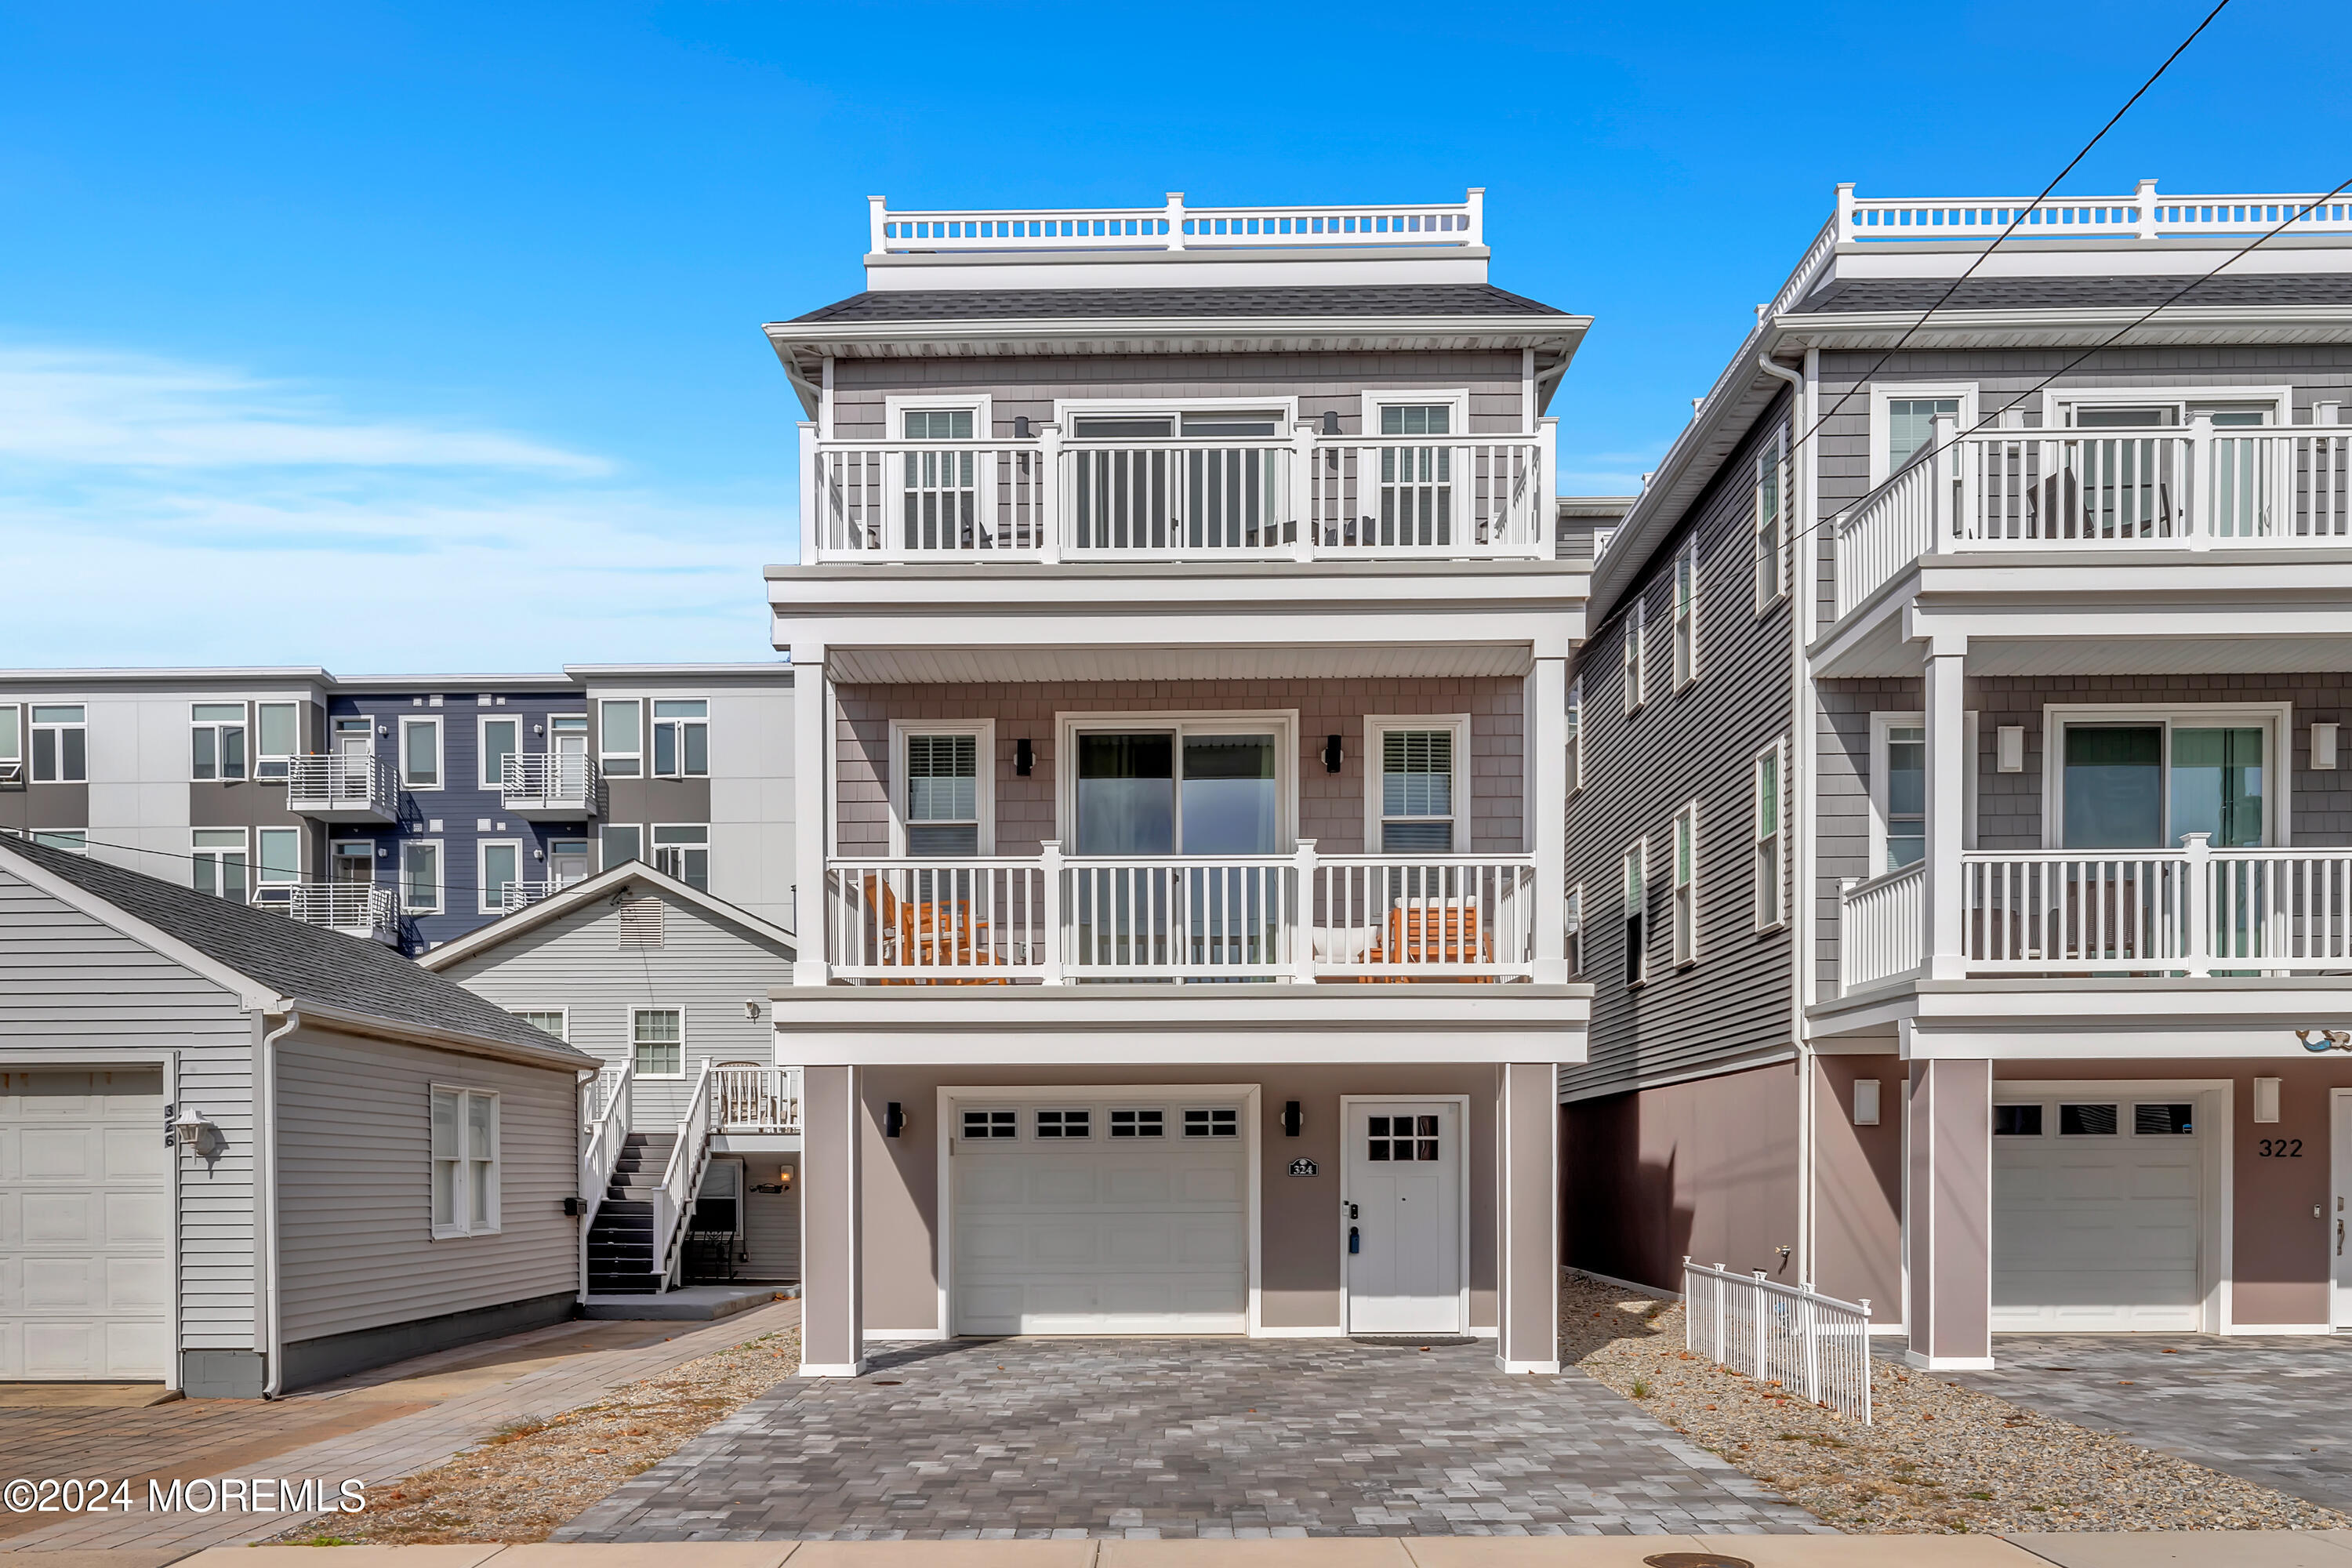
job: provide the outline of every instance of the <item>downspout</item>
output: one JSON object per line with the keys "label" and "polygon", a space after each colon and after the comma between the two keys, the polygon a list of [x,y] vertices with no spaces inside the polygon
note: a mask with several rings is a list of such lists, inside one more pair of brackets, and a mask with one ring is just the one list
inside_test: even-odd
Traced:
{"label": "downspout", "polygon": [[1800,804],[1798,811],[1782,810],[1790,851],[1790,1022],[1797,1078],[1797,1199],[1795,1265],[1799,1286],[1811,1289],[1815,1282],[1815,1070],[1805,1016],[1807,955],[1810,946],[1811,879],[1806,874],[1810,846],[1804,809],[1811,761],[1809,702],[1804,701],[1806,637],[1802,632],[1812,594],[1813,573],[1795,569],[1807,556],[1799,553],[1798,539],[1810,545],[1810,485],[1799,477],[1809,471],[1795,441],[1810,429],[1809,377],[1759,353],[1758,369],[1790,387],[1790,426],[1794,434],[1788,455],[1791,495],[1784,499],[1782,525],[1790,558],[1790,742],[1784,800]]}
{"label": "downspout", "polygon": [[280,1395],[283,1373],[283,1352],[279,1287],[275,1096],[277,1041],[300,1026],[300,1014],[289,1005],[280,1026],[264,1034],[256,1047],[253,1100],[257,1209],[256,1262],[263,1277],[256,1296],[266,1323],[266,1377],[261,1397],[272,1401]]}

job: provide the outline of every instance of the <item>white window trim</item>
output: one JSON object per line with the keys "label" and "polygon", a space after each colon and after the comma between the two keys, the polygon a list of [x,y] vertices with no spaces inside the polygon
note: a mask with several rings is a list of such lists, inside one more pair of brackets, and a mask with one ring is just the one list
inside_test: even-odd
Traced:
{"label": "white window trim", "polygon": [[[643,776],[674,781],[711,778],[709,754],[714,726],[711,700],[706,695],[675,693],[646,700],[644,717],[645,763],[646,771]],[[660,724],[686,725],[701,724],[705,731],[705,767],[701,773],[685,773],[687,749],[681,727],[676,758],[679,772],[663,773],[654,771],[658,750],[654,730]],[[705,710],[699,719],[656,717],[659,701],[701,701]]]}
{"label": "white window trim", "polygon": [[[250,775],[255,782],[284,784],[288,775],[282,773],[266,777],[263,773],[263,763],[289,763],[303,752],[304,704],[299,699],[257,699],[251,704],[251,721],[248,732],[247,752]],[[293,710],[293,732],[295,752],[283,753],[262,751],[263,726],[261,721],[263,710],[270,708],[289,708]]]}
{"label": "white window trim", "polygon": [[911,736],[972,735],[976,742],[976,809],[978,816],[977,856],[983,858],[995,854],[995,721],[994,718],[931,721],[895,719],[889,724],[889,853],[894,858],[908,855],[907,742]]}
{"label": "white window trim", "polygon": [[[1082,439],[1073,435],[1075,417],[1143,417],[1164,414],[1175,416],[1171,435],[1167,437],[1092,437],[1116,444],[1127,440],[1157,439],[1181,440],[1181,416],[1185,413],[1276,410],[1280,427],[1276,437],[1256,437],[1252,439],[1288,438],[1297,420],[1297,398],[1293,395],[1250,397],[1125,397],[1097,399],[1056,397],[1053,414],[1066,441]],[[1195,437],[1212,443],[1218,437]]]}
{"label": "white window trim", "polygon": [[[23,705],[24,712],[23,744],[25,749],[23,778],[29,782],[61,783],[88,783],[89,774],[89,702],[79,699],[27,699]],[[57,752],[61,775],[54,780],[37,780],[33,773],[33,763],[36,752],[34,733],[37,728],[58,734]],[[61,776],[64,754],[63,735],[67,731],[80,731],[83,737],[83,774],[77,779]],[[84,716],[81,720],[68,723],[36,723],[33,715],[37,709],[47,707],[69,707],[79,709]]]}
{"label": "white window trim", "polygon": [[1585,784],[1586,737],[1585,732],[1586,712],[1580,672],[1570,682],[1568,689],[1567,740],[1569,747],[1568,785],[1570,795],[1581,791]]}
{"label": "white window trim", "polygon": [[1891,401],[1900,400],[1956,398],[1959,401],[1958,427],[1963,432],[1974,427],[1979,418],[1979,384],[1972,382],[1925,381],[1873,383],[1869,388],[1869,487],[1874,490],[1893,475],[1887,454],[1891,434]]}
{"label": "white window trim", "polygon": [[[368,849],[367,859],[370,870],[370,879],[367,885],[372,887],[377,884],[376,868],[379,858],[375,840],[368,838],[330,838],[327,848],[327,869],[331,882],[338,859],[338,850],[345,844],[362,845]],[[361,858],[355,856],[347,858],[355,860]]]}
{"label": "white window trim", "polygon": [[[231,826],[202,826],[190,828],[190,887],[194,888],[194,873],[198,865],[207,860],[214,861],[215,880],[219,880],[218,858],[225,855],[234,856],[243,864],[244,902],[251,903],[257,882],[256,867],[252,851],[252,835],[248,828]],[[230,833],[237,835],[236,846],[199,844],[200,835]]]}
{"label": "white window trim", "polygon": [[[1670,823],[1669,853],[1669,905],[1672,963],[1677,971],[1696,965],[1701,955],[1700,929],[1703,873],[1699,803],[1694,798],[1678,810]],[[1686,822],[1689,842],[1689,878],[1686,885],[1680,880],[1679,841]]]}
{"label": "white window trim", "polygon": [[[1889,710],[1870,713],[1868,875],[1874,878],[1889,870],[1886,856],[1888,809],[1886,794],[1888,731],[1897,727],[1926,728],[1925,712]],[[1978,847],[1979,744],[1979,712],[1970,710],[1963,714],[1963,849]]]}
{"label": "white window trim", "polygon": [[2271,403],[2274,426],[2291,424],[2294,393],[2292,385],[2267,385],[2067,386],[2042,390],[2039,407],[2044,430],[2066,427],[2065,409],[2077,406],[2132,406],[2167,404],[2182,405],[2182,429],[2186,429],[2185,405],[2189,403]]}
{"label": "white window trim", "polygon": [[[413,792],[440,791],[448,786],[445,736],[440,716],[412,716],[404,714],[400,718],[395,738],[397,748],[395,759],[396,773],[402,788]],[[436,783],[429,784],[414,784],[409,777],[409,731],[420,727],[429,727],[433,731],[436,760]]]}
{"label": "white window trim", "polygon": [[[1789,460],[1789,439],[1787,425],[1776,426],[1769,448],[1757,454],[1751,481],[1751,574],[1755,580],[1754,613],[1759,616],[1769,613],[1789,598],[1791,589],[1791,562],[1793,554],[1791,494],[1792,466]],[[1771,555],[1771,576],[1769,592],[1764,577],[1763,476],[1768,465],[1776,472],[1776,538]]]}
{"label": "white window trim", "polygon": [[[252,856],[249,864],[251,886],[257,889],[263,886],[285,887],[298,884],[305,879],[304,873],[308,864],[308,841],[303,824],[267,824],[255,829]],[[270,881],[265,878],[261,843],[262,836],[273,833],[291,833],[296,837],[295,874],[290,880]]]}
{"label": "white window trim", "polygon": [[[1469,392],[1465,386],[1427,390],[1409,388],[1366,390],[1360,394],[1360,430],[1365,437],[1374,440],[1425,444],[1438,444],[1469,439]],[[1449,433],[1441,437],[1381,437],[1379,412],[1383,405],[1424,405],[1442,404],[1449,405]]]}
{"label": "white window trim", "polygon": [[519,884],[526,880],[525,840],[509,837],[486,837],[476,840],[476,873],[478,912],[487,914],[504,913],[505,904],[495,900],[488,886],[486,865],[488,850],[494,847],[511,847],[515,853],[515,881]]}
{"label": "white window trim", "polygon": [[569,1043],[569,1008],[563,1005],[526,1005],[510,1006],[506,1010],[519,1018],[527,1014],[555,1014],[562,1023],[561,1032],[555,1037]]}
{"label": "white window trim", "polygon": [[648,1013],[676,1013],[678,1020],[678,1051],[679,1069],[675,1073],[654,1073],[637,1070],[635,1075],[641,1081],[670,1081],[682,1079],[687,1076],[689,1031],[688,1010],[684,1005],[669,1005],[653,1004],[630,1007],[627,1042],[629,1052],[628,1060],[634,1070],[637,1059],[639,1042],[637,1031],[638,1018]]}
{"label": "white window trim", "polygon": [[[613,776],[640,778],[647,776],[646,765],[649,757],[649,707],[644,698],[598,698],[593,705],[594,751],[601,772],[610,774],[612,763],[617,759],[634,763],[634,770]],[[608,704],[615,705],[624,703],[634,704],[637,710],[637,746],[634,751],[621,752],[609,749],[604,714]]]}
{"label": "white window trim", "polygon": [[[427,1215],[429,1234],[436,1240],[502,1233],[502,1097],[499,1091],[435,1081],[429,1087],[426,1111],[428,1172]],[[442,1092],[457,1096],[457,1128],[459,1143],[457,1178],[453,1193],[453,1222],[446,1226],[432,1221],[429,1167],[437,1158],[430,1147],[432,1096]],[[471,1184],[474,1161],[467,1142],[469,1135],[468,1098],[488,1099],[491,1105],[488,1220],[478,1228],[472,1222]]]}
{"label": "white window trim", "polygon": [[[1056,754],[1069,763],[1055,769],[1055,829],[1066,853],[1075,854],[1077,776],[1077,737],[1081,731],[1167,731],[1178,737],[1181,769],[1181,738],[1188,731],[1213,733],[1237,733],[1271,729],[1276,740],[1277,808],[1276,839],[1286,854],[1296,843],[1298,779],[1298,711],[1291,709],[1273,710],[1166,710],[1134,712],[1060,713],[1055,716]],[[1181,841],[1181,804],[1177,824]]]}
{"label": "white window trim", "polygon": [[[0,782],[20,783],[25,781],[25,770],[28,764],[29,737],[26,728],[27,705],[18,703],[0,703],[0,714],[15,714],[14,723],[5,730],[0,730],[0,735],[13,731],[16,750],[14,754],[0,755]],[[6,770],[12,765],[16,771],[12,773]]]}
{"label": "white window trim", "polygon": [[[1672,658],[1671,689],[1677,694],[1694,685],[1701,675],[1700,636],[1703,585],[1697,533],[1695,530],[1675,557],[1674,570],[1670,574],[1670,640]],[[1684,572],[1687,571],[1691,589],[1686,612],[1683,602],[1682,586]]]}
{"label": "white window trim", "polygon": [[1468,841],[1471,836],[1471,715],[1465,713],[1445,715],[1365,715],[1361,728],[1364,786],[1364,854],[1380,855],[1381,826],[1384,818],[1382,794],[1382,737],[1388,731],[1445,730],[1452,733],[1454,848],[1448,853],[1465,855],[1472,853]]}
{"label": "white window trim", "polygon": [[[395,885],[402,913],[412,915],[437,915],[443,912],[447,901],[446,892],[448,872],[446,846],[440,838],[405,838],[398,840],[399,849],[394,863]],[[410,881],[405,862],[410,847],[429,847],[435,851],[435,875],[432,891],[434,901],[429,908],[409,902]]]}
{"label": "white window trim", "polygon": [[1638,590],[1629,605],[1621,634],[1620,668],[1624,713],[1631,714],[1646,705],[1647,698],[1646,660],[1646,595]]}
{"label": "white window trim", "polygon": [[973,413],[973,441],[983,442],[993,440],[993,395],[987,393],[959,394],[944,392],[931,395],[887,394],[885,397],[885,440],[894,443],[904,442],[904,415],[910,412],[966,411]]}
{"label": "white window trim", "polygon": [[[700,848],[706,853],[705,879],[707,884],[711,863],[708,858],[711,848],[710,824],[706,822],[680,822],[644,824],[640,846],[645,863],[658,868],[658,855],[663,848],[688,849]],[[661,830],[695,829],[701,831],[705,837],[700,844],[663,845],[657,842],[656,836]],[[686,881],[682,866],[678,880]]]}
{"label": "white window trim", "polygon": [[1763,797],[1760,788],[1764,761],[1769,757],[1775,765],[1775,831],[1770,835],[1769,903],[1765,900],[1766,884],[1759,879],[1754,909],[1754,930],[1759,933],[1783,930],[1789,923],[1789,807],[1791,795],[1788,777],[1789,741],[1784,735],[1758,750],[1751,757],[1750,823],[1759,879],[1767,871],[1762,853],[1768,839],[1757,816]]}
{"label": "white window trim", "polygon": [[[2293,702],[2263,703],[2106,705],[2045,705],[2042,710],[2043,736],[2042,794],[2042,837],[2046,849],[2063,849],[2063,725],[2073,724],[2128,723],[2161,725],[2165,735],[2159,765],[2164,786],[2169,784],[2170,731],[2178,724],[2191,727],[2260,726],[2265,730],[2263,844],[2266,848],[2292,846],[2293,769],[2281,762],[2292,758]],[[2169,829],[2169,788],[2159,788]],[[2177,837],[2164,848],[2179,849]]]}
{"label": "white window trim", "polygon": [[[250,783],[256,769],[256,736],[252,704],[242,699],[226,698],[191,701],[188,706],[190,740],[187,754],[189,783]],[[220,746],[218,731],[225,727],[236,729],[241,732],[245,772],[232,779],[218,774]],[[193,737],[195,732],[207,730],[215,731],[215,775],[212,780],[198,780],[194,773]],[[200,707],[237,707],[242,716],[236,720],[197,720],[194,715]]]}
{"label": "white window trim", "polygon": [[[1651,901],[1647,837],[1634,838],[1621,858],[1619,928],[1622,935],[1629,922],[1638,916],[1642,927],[1639,942],[1631,946],[1627,955],[1632,963],[1621,965],[1620,975],[1630,988],[1646,984],[1650,977],[1649,959],[1653,934],[1646,917]],[[1627,884],[1634,879],[1627,873],[1637,870],[1642,889],[1638,902],[1627,903]]]}
{"label": "white window trim", "polygon": [[512,724],[515,731],[514,756],[523,755],[528,730],[521,715],[511,712],[500,716],[493,712],[478,717],[476,773],[478,786],[482,791],[498,792],[503,789],[503,774],[497,778],[486,777],[490,748],[487,745],[487,731],[492,724]]}

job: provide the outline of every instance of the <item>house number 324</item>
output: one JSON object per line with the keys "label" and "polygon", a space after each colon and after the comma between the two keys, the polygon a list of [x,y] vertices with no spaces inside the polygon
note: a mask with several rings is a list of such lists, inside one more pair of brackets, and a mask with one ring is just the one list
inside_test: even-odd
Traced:
{"label": "house number 324", "polygon": [[2262,1139],[2260,1142],[2260,1157],[2272,1158],[2298,1158],[2302,1156],[2304,1141],[2300,1139]]}

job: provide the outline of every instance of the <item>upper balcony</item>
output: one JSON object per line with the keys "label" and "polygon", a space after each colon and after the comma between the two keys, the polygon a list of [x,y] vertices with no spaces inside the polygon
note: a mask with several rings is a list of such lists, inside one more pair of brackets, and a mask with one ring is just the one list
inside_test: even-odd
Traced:
{"label": "upper balcony", "polygon": [[363,883],[263,883],[254,889],[252,900],[256,907],[274,909],[299,921],[389,944],[398,944],[400,919],[394,890]]}
{"label": "upper balcony", "polygon": [[579,821],[600,815],[602,781],[595,760],[581,752],[509,753],[502,761],[500,795],[502,806],[526,820],[557,822]]}
{"label": "upper balcony", "polygon": [[398,820],[397,790],[392,765],[373,756],[331,753],[297,756],[289,760],[286,783],[288,810],[328,823],[391,824]]}

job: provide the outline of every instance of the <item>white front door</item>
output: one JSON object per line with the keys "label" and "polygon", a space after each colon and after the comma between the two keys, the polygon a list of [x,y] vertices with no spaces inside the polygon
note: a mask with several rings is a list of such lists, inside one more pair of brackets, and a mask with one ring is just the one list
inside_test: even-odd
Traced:
{"label": "white front door", "polygon": [[2051,1094],[2032,1092],[2032,1086],[1996,1086],[1992,1148],[1991,1328],[1996,1331],[2197,1331],[2202,1324],[2201,1247],[2204,1139],[2194,1094],[2146,1092],[2120,1083],[2112,1089]]}
{"label": "white front door", "polygon": [[2331,1324],[2338,1328],[2352,1328],[2352,1247],[2347,1247],[2347,1232],[2352,1226],[2352,1089],[2336,1089],[2330,1091],[2331,1116],[2330,1141],[2332,1176],[2326,1230],[2332,1287]]}
{"label": "white front door", "polygon": [[1433,1334],[1463,1332],[1462,1110],[1457,1102],[1352,1101],[1348,1113],[1343,1204],[1349,1333]]}
{"label": "white front door", "polygon": [[1248,1145],[1237,1103],[1160,1097],[1064,1099],[1048,1091],[1032,1099],[959,1101],[949,1130],[952,1215],[950,1332],[964,1334],[1239,1333],[1247,1331]]}
{"label": "white front door", "polygon": [[165,1377],[171,1354],[170,1173],[160,1070],[0,1070],[0,1379],[46,1381],[156,1381]]}

